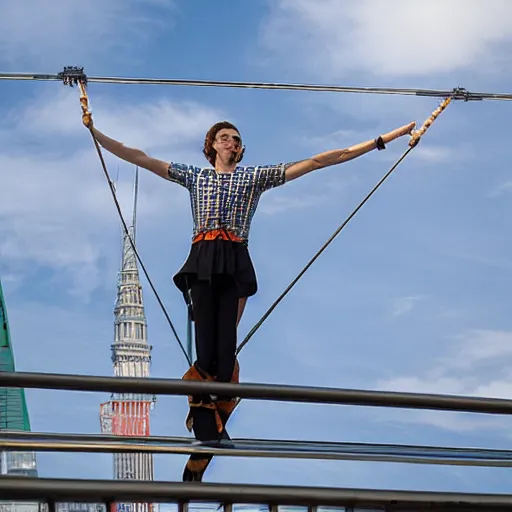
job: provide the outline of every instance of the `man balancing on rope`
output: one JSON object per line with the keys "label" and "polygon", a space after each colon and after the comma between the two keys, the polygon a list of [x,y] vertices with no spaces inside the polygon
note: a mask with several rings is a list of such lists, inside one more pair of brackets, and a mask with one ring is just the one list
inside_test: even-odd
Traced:
{"label": "man balancing on rope", "polygon": [[[220,122],[211,127],[205,137],[203,153],[211,166],[202,168],[154,159],[138,149],[130,148],[106,136],[92,126],[90,118],[84,118],[84,124],[91,129],[97,140],[107,151],[128,162],[151,171],[165,179],[185,187],[190,193],[193,221],[192,244],[186,261],[174,278],[174,283],[184,295],[187,304],[191,304],[195,326],[196,361],[184,375],[184,379],[238,383],[239,368],[236,356],[237,329],[247,298],[257,293],[257,280],[248,248],[248,240],[251,221],[262,193],[313,171],[345,162],[377,149],[384,149],[386,144],[397,138],[411,133],[415,126],[414,122],[396,129],[374,139],[343,149],[328,151],[298,162],[267,166],[245,167],[239,166],[245,150],[240,133],[230,122]],[[229,439],[225,426],[237,403],[236,397],[203,395],[189,397],[190,411],[186,420],[187,428],[201,441]],[[183,474],[183,481],[200,481],[213,456],[206,454],[191,454]]]}

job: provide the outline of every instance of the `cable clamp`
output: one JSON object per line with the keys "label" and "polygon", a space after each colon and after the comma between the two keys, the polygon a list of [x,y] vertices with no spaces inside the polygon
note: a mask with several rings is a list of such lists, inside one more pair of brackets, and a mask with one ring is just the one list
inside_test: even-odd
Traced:
{"label": "cable clamp", "polygon": [[56,76],[63,81],[64,85],[68,85],[72,87],[80,82],[87,85],[87,77],[85,73],[83,67],[72,66],[68,66],[63,68],[65,69]]}

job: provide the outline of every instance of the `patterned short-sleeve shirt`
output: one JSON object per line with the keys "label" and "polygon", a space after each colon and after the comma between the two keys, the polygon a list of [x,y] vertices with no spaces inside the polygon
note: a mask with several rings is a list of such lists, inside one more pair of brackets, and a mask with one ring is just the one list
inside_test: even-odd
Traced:
{"label": "patterned short-sleeve shirt", "polygon": [[168,170],[168,180],[181,185],[189,190],[193,220],[193,238],[199,233],[215,229],[224,228],[232,232],[245,242],[248,241],[251,222],[259,201],[261,194],[265,191],[284,184],[286,164],[250,167],[238,166],[233,173],[218,173],[212,168],[202,168],[176,163],[170,163]]}

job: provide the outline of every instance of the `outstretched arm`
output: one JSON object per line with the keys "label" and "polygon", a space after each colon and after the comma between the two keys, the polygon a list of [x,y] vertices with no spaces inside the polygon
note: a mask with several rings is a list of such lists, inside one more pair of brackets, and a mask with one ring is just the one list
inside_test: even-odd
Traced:
{"label": "outstretched arm", "polygon": [[[286,182],[302,176],[312,171],[339,164],[353,159],[377,148],[376,139],[357,144],[343,149],[333,150],[318,154],[308,159],[294,163],[287,167],[285,174]],[[381,136],[384,143],[386,144],[397,138],[407,134],[410,134],[415,127],[415,121]]]}
{"label": "outstretched arm", "polygon": [[125,146],[124,144],[105,135],[92,126],[92,130],[98,142],[103,148],[121,159],[140,167],[147,169],[164,178],[168,179],[168,171],[169,163],[153,158],[149,156],[141,150]]}

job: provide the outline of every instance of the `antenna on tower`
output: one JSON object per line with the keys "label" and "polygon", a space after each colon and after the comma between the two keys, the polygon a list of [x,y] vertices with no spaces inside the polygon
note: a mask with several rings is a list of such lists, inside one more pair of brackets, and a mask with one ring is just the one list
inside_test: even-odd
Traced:
{"label": "antenna on tower", "polygon": [[[123,245],[122,243],[124,235],[122,225],[119,225],[118,230],[119,228],[120,244],[120,257],[122,260],[123,250]],[[120,169],[118,163],[117,167],[116,180],[112,183],[113,187],[113,191],[114,195],[117,195],[117,188],[119,180],[119,173]]]}
{"label": "antenna on tower", "polygon": [[113,184],[114,192],[116,192],[117,188],[117,186],[119,178],[119,172],[120,168],[119,167],[119,163],[117,166],[117,170],[115,182]]}
{"label": "antenna on tower", "polygon": [[138,193],[138,186],[139,170],[138,166],[136,166],[135,175],[134,185],[133,208],[132,231],[133,235],[133,239],[134,244],[135,246],[136,224],[137,209]]}
{"label": "antenna on tower", "polygon": [[[133,378],[137,376],[150,377],[151,349],[147,339],[147,322],[145,313],[143,296],[134,249],[137,214],[139,171],[137,166],[134,173],[132,222],[123,238],[121,268],[118,279],[116,305],[114,309],[114,341],[111,346],[115,377]],[[154,407],[156,396],[147,394],[119,393],[114,392],[109,401],[100,405],[100,424],[102,433],[119,436],[131,436],[146,437],[150,436],[150,414]],[[154,462],[152,453],[114,453],[114,479],[154,480]],[[118,503],[106,512],[157,512],[153,503],[133,504],[122,504]]]}

